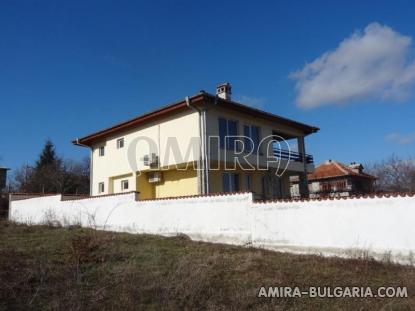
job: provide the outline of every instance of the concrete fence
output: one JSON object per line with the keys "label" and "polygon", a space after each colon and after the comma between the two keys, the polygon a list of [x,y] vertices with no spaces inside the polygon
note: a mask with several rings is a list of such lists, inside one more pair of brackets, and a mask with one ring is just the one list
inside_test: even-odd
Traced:
{"label": "concrete fence", "polygon": [[34,198],[10,202],[10,219],[19,223],[38,224],[49,222],[58,222],[64,225],[78,224],[84,226],[104,230],[165,235],[185,234],[195,240],[251,246],[281,251],[351,257],[371,256],[380,259],[386,259],[405,264],[414,264],[415,242],[415,197],[406,196],[392,197],[356,198],[337,200],[318,200],[263,203],[254,203],[250,193],[157,200],[137,201],[134,193],[120,195],[63,201],[60,195]]}

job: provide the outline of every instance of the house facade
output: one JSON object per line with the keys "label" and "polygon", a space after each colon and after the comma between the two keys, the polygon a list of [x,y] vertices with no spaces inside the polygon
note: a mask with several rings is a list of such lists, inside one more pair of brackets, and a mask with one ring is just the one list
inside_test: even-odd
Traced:
{"label": "house facade", "polygon": [[[231,86],[227,83],[218,86],[215,96],[204,91],[170,105],[73,141],[76,145],[88,147],[91,151],[91,195],[109,194],[130,191],[138,191],[140,199],[148,199],[240,191],[252,191],[257,198],[290,197],[289,176],[294,174],[302,176],[302,194],[307,195],[307,174],[314,170],[312,156],[306,154],[304,137],[318,131],[318,128],[272,114],[235,102],[231,100]],[[289,145],[286,141],[294,140],[299,146],[299,153],[289,152]]]}
{"label": "house facade", "polygon": [[[349,166],[333,160],[329,160],[315,167],[314,172],[308,174],[309,190],[310,198],[329,197],[346,197],[352,195],[356,195],[372,193],[374,189],[373,188],[376,177],[363,172],[363,167],[361,164],[353,162]],[[298,177],[291,177],[291,193],[292,197],[300,197]]]}

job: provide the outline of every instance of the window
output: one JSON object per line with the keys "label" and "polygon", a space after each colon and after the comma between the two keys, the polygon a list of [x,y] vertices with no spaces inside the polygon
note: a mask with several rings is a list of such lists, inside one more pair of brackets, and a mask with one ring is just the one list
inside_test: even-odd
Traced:
{"label": "window", "polygon": [[122,180],[121,183],[121,190],[128,190],[129,188],[129,181],[127,180]]}
{"label": "window", "polygon": [[98,185],[98,187],[99,193],[103,193],[105,190],[104,186],[104,182],[100,182]]}
{"label": "window", "polygon": [[347,184],[345,180],[339,180],[341,181],[336,181],[335,184],[336,189],[339,190],[346,190],[347,186]]}
{"label": "window", "polygon": [[235,148],[236,137],[226,137],[229,136],[236,136],[237,134],[237,122],[232,120],[228,120],[223,118],[219,118],[219,132],[220,148],[234,150]]}
{"label": "window", "polygon": [[117,149],[125,148],[124,147],[124,138],[119,138],[121,139],[117,139]]}
{"label": "window", "polygon": [[272,194],[274,198],[280,198],[281,196],[281,190],[280,192],[281,186],[281,179],[279,177],[275,176],[273,179],[272,186]]}
{"label": "window", "polygon": [[248,174],[249,175],[245,175],[245,189],[248,191],[252,191],[252,175]]}
{"label": "window", "polygon": [[239,191],[239,174],[227,172],[224,172],[222,177],[223,179],[223,192],[235,192]]}
{"label": "window", "polygon": [[102,146],[100,147],[99,148],[99,156],[104,156],[105,154],[105,148],[106,147]]}
{"label": "window", "polygon": [[266,177],[262,177],[261,181],[262,191],[262,195],[263,199],[269,198],[268,197],[268,190],[269,186],[268,181]]}
{"label": "window", "polygon": [[245,146],[245,147],[246,152],[257,152],[260,141],[259,132],[259,127],[250,125],[244,125]]}
{"label": "window", "polygon": [[328,182],[323,182],[321,186],[323,192],[330,192],[331,190],[331,184]]}

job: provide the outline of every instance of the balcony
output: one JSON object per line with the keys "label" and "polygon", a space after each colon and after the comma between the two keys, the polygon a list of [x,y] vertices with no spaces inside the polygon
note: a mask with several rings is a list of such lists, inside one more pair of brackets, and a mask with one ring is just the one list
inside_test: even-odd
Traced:
{"label": "balcony", "polygon": [[[289,161],[298,162],[303,162],[303,154],[298,152],[285,150],[277,148],[274,148],[273,151],[274,156],[278,158],[284,159]],[[312,164],[314,163],[313,156],[308,154],[305,154],[305,159],[307,164]]]}

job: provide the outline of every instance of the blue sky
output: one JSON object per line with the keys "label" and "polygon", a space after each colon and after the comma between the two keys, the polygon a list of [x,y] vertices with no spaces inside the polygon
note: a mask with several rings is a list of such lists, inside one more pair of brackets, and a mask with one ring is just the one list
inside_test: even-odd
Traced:
{"label": "blue sky", "polygon": [[413,93],[414,71],[413,61],[414,49],[411,39],[415,37],[414,5],[409,1],[366,3],[350,1],[335,5],[332,1],[262,1],[205,1],[0,1],[0,105],[1,109],[0,132],[0,164],[14,168],[34,161],[47,138],[52,138],[63,157],[79,159],[87,155],[87,150],[71,145],[70,140],[193,94],[202,89],[213,92],[217,83],[228,81],[233,84],[233,98],[271,112],[320,127],[320,132],[307,138],[308,153],[313,153],[317,162],[330,158],[346,162],[355,161],[366,162],[382,159],[394,153],[403,157],[415,154],[415,106]]}

